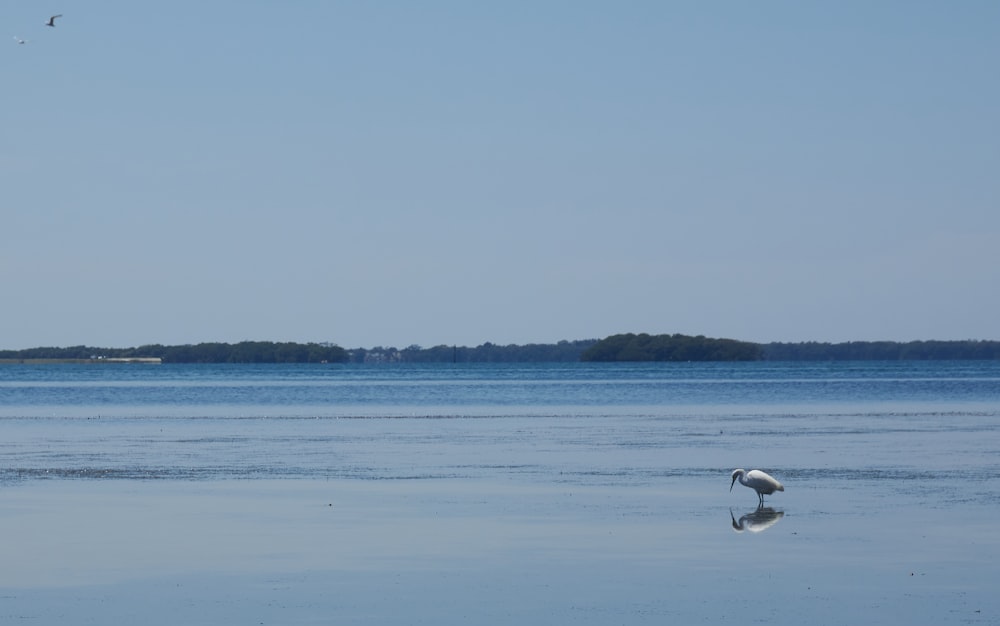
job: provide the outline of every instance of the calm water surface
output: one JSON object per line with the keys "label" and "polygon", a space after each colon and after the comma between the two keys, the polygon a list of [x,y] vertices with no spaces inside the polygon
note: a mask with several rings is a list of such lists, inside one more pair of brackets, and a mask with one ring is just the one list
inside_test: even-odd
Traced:
{"label": "calm water surface", "polygon": [[[1000,544],[993,529],[1000,499],[1000,364],[990,362],[908,363],[389,366],[0,366],[0,563],[0,620],[39,623],[326,623],[332,622],[505,624],[706,622],[829,623],[1000,623]],[[787,486],[756,511],[756,494],[738,484],[729,492],[730,472],[736,467],[767,469]]]}

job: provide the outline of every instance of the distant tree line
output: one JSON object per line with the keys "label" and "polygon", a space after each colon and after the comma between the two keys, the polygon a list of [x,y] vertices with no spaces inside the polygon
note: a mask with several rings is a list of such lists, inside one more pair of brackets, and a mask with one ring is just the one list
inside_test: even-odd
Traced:
{"label": "distant tree line", "polygon": [[385,347],[345,349],[332,344],[252,341],[169,346],[154,344],[132,348],[64,347],[43,347],[20,350],[0,350],[1,360],[84,360],[106,358],[139,358],[158,357],[165,363],[488,363],[654,361],[754,361],[885,360],[1000,360],[1000,341],[942,341],[821,343],[817,342],[760,344],[735,340],[673,334],[629,334],[612,335],[604,339],[561,341],[555,344],[499,345],[487,342],[475,347],[441,345],[429,348],[412,345],[406,348]]}
{"label": "distant tree line", "polygon": [[826,343],[813,342],[760,344],[726,339],[715,339],[702,336],[630,334],[620,334],[605,338],[586,350],[580,357],[585,361],[752,361],[757,360],[780,361],[856,360],[1000,360],[1000,342],[971,340],[963,341],[864,342]]}
{"label": "distant tree line", "polygon": [[595,344],[599,340],[590,340],[563,341],[553,344],[500,345],[487,342],[475,347],[439,345],[429,348],[412,345],[403,349],[393,347],[357,348],[349,351],[348,363],[390,363],[394,362],[417,363],[515,363],[538,362],[578,362],[586,349]]}
{"label": "distant tree line", "polygon": [[629,334],[613,335],[601,340],[583,352],[581,356],[581,361],[675,361],[679,362],[692,361],[754,361],[763,359],[763,352],[760,344],[727,339],[708,338],[704,336],[692,336],[677,334],[669,335]]}
{"label": "distant tree line", "polygon": [[977,340],[955,341],[932,341],[895,342],[881,341],[870,342],[864,341],[838,343],[834,344],[813,342],[795,343],[771,343],[762,345],[762,359],[770,361],[831,360],[1000,360],[1000,341],[981,341]]}
{"label": "distant tree line", "polygon": [[85,359],[159,357],[165,363],[319,363],[323,362],[340,363],[347,360],[347,352],[342,348],[331,344],[254,341],[246,341],[233,344],[225,343],[202,343],[194,345],[165,346],[158,344],[145,345],[132,348],[104,348],[81,346],[60,348],[44,347],[21,350],[0,350],[0,359]]}

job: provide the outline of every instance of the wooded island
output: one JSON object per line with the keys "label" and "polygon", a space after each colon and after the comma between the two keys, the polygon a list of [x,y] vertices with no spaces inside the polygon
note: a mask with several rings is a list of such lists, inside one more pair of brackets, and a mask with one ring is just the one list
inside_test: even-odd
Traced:
{"label": "wooded island", "polygon": [[865,342],[824,343],[818,342],[786,343],[762,343],[676,334],[627,334],[613,335],[603,339],[563,341],[553,344],[499,345],[488,342],[475,347],[441,345],[429,348],[412,345],[406,348],[385,347],[346,349],[334,344],[254,341],[169,346],[154,344],[131,348],[63,347],[43,347],[20,350],[0,350],[0,363],[79,362],[87,363],[158,360],[163,363],[443,363],[618,362],[760,361],[925,360],[1000,360],[1000,341],[973,340],[959,341]]}

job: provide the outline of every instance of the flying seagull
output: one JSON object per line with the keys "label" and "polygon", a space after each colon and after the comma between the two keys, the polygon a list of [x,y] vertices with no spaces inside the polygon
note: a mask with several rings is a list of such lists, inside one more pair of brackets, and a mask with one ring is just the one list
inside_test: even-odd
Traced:
{"label": "flying seagull", "polygon": [[24,44],[28,41],[16,36],[14,36],[14,40],[19,44]]}
{"label": "flying seagull", "polygon": [[56,18],[62,17],[62,14],[57,14],[59,15],[54,15],[50,17],[48,21],[45,25],[49,26],[50,27],[55,27],[55,23],[54,22]]}

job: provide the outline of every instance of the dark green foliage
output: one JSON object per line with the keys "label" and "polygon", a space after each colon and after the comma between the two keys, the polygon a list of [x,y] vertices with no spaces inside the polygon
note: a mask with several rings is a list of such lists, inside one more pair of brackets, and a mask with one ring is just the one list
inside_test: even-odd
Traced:
{"label": "dark green foliage", "polygon": [[0,351],[0,359],[75,359],[160,357],[164,363],[318,363],[322,362],[339,363],[347,360],[347,354],[344,349],[334,345],[311,343],[305,344],[256,341],[246,341],[234,344],[222,343],[203,343],[195,345],[164,346],[157,344],[121,349],[78,346],[66,348],[37,348],[13,351]]}
{"label": "dark green foliage", "polygon": [[395,362],[418,363],[504,363],[602,361],[756,361],[882,360],[1000,360],[1000,341],[976,341],[850,342],[833,344],[816,342],[759,344],[728,339],[707,338],[703,336],[630,334],[613,335],[601,340],[561,341],[555,344],[499,345],[488,342],[475,347],[441,345],[430,348],[412,346],[402,349],[381,347],[347,350],[331,344],[252,341],[236,343],[207,343],[170,346],[155,344],[123,349],[80,346],[63,347],[41,347],[22,350],[0,350],[0,359],[9,361],[46,359],[53,360],[85,360],[101,358],[127,358],[160,357],[164,363],[377,363]]}
{"label": "dark green foliage", "polygon": [[759,344],[726,339],[713,339],[702,336],[630,334],[610,335],[582,353],[581,360],[588,361],[754,361],[881,360],[1000,360],[1000,341],[917,341],[900,343],[887,341],[871,342],[820,343],[816,342]]}
{"label": "dark green foliage", "polygon": [[762,350],[759,344],[728,339],[708,338],[704,336],[634,334],[630,333],[610,336],[586,350],[581,356],[582,361],[745,361],[761,360]]}
{"label": "dark green foliage", "polygon": [[479,363],[578,362],[583,352],[598,341],[594,339],[589,340],[563,341],[553,344],[499,345],[488,342],[475,347],[438,345],[430,348],[423,348],[415,345],[402,349],[381,346],[369,349],[358,348],[350,351],[350,362],[361,363],[403,362],[410,363]]}
{"label": "dark green foliage", "polygon": [[763,345],[763,359],[771,361],[825,360],[993,360],[1000,359],[1000,341],[932,341],[892,342],[883,341],[873,342],[847,342],[834,344],[813,342],[797,343],[772,343]]}

